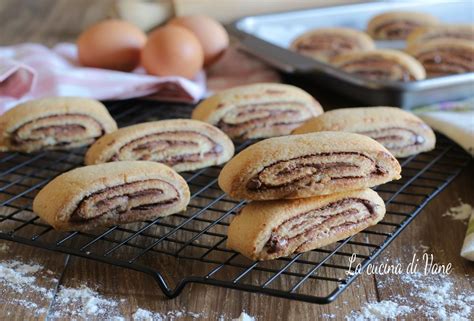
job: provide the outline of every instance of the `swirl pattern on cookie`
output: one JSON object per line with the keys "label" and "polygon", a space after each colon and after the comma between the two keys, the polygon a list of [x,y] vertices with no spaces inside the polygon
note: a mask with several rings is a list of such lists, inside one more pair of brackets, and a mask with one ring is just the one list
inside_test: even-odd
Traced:
{"label": "swirl pattern on cookie", "polygon": [[434,148],[436,139],[434,134],[430,127],[423,122],[420,118],[409,112],[393,107],[363,107],[359,108],[351,108],[337,109],[329,111],[308,121],[298,128],[293,131],[293,134],[301,134],[313,132],[328,131],[341,131],[357,133],[371,137],[380,143],[392,153],[395,157],[405,157],[422,152],[428,151]]}
{"label": "swirl pattern on cookie", "polygon": [[192,118],[205,121],[218,127],[233,139],[240,140],[286,135],[306,120],[322,113],[322,108],[314,98],[304,91],[294,86],[279,84],[262,83],[237,87],[219,92],[199,104],[193,112]]}
{"label": "swirl pattern on cookie", "polygon": [[388,12],[380,14],[372,18],[368,24],[367,31],[374,39],[387,40],[404,40],[415,29],[422,26],[430,26],[438,24],[438,19],[435,17],[429,14],[417,12],[409,12],[396,11],[392,12]]}
{"label": "swirl pattern on cookie", "polygon": [[371,189],[364,189],[323,196],[318,196],[305,199],[255,202],[251,202],[242,209],[234,218],[229,226],[227,246],[254,260],[268,260],[304,252],[327,245],[355,234],[368,227],[374,225],[383,218],[385,211],[384,201]]}
{"label": "swirl pattern on cookie", "polygon": [[85,164],[95,164],[107,162],[129,160],[145,160],[159,162],[167,165],[178,171],[192,170],[224,163],[233,156],[234,148],[232,141],[219,129],[209,124],[200,121],[185,119],[175,119],[143,123],[122,128],[110,134],[104,136],[91,146],[86,155]]}
{"label": "swirl pattern on cookie", "polygon": [[13,151],[32,152],[51,149],[68,149],[88,145],[104,134],[114,131],[117,127],[115,122],[110,115],[104,105],[97,101],[83,98],[60,97],[35,100],[24,103],[17,106],[0,116],[0,151]]}
{"label": "swirl pattern on cookie", "polygon": [[324,195],[351,189],[358,189],[373,186],[400,178],[401,169],[397,160],[380,144],[368,137],[357,134],[341,132],[319,132],[313,133],[268,139],[257,143],[247,148],[238,154],[225,165],[219,176],[219,186],[232,197],[238,199],[258,200],[287,199]]}
{"label": "swirl pattern on cookie", "polygon": [[345,53],[355,51],[362,51],[375,49],[375,45],[371,38],[365,33],[357,30],[346,28],[328,28],[326,29],[317,29],[306,32],[298,37],[291,43],[290,48],[297,52],[321,61],[328,61],[334,56]]}
{"label": "swirl pattern on cookie", "polygon": [[410,33],[407,39],[407,44],[412,45],[418,43],[429,41],[437,39],[458,39],[465,40],[474,41],[474,24],[469,25],[441,25],[425,27],[421,27],[417,28]]}
{"label": "swirl pattern on cookie", "polygon": [[474,42],[466,40],[454,39],[438,39],[412,45],[407,50],[407,52],[416,58],[424,67],[428,76],[433,77],[443,76],[453,74],[459,74],[463,73],[474,72]]}
{"label": "swirl pattern on cookie", "polygon": [[183,178],[170,168],[159,163],[140,161],[125,161],[119,162],[87,166],[74,169],[55,178],[42,189],[35,198],[33,204],[33,210],[43,219],[56,229],[63,230],[85,230],[97,227],[114,225],[147,220],[176,213],[185,209],[190,200],[189,189]]}
{"label": "swirl pattern on cookie", "polygon": [[425,79],[425,72],[423,66],[414,58],[400,51],[384,49],[370,51],[344,54],[334,58],[331,62],[334,66],[344,71],[372,81],[400,81],[404,82]]}

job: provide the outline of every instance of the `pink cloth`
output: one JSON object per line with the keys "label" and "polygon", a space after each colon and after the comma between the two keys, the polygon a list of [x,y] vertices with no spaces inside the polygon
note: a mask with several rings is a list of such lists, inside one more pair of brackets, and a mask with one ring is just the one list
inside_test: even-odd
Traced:
{"label": "pink cloth", "polygon": [[147,75],[142,68],[137,68],[134,72],[130,73],[101,69],[78,66],[76,45],[63,43],[58,45],[51,49],[39,44],[24,44],[6,47],[0,47],[0,114],[19,103],[27,100],[49,96],[77,96],[88,97],[103,100],[116,100],[153,95],[154,99],[190,102],[195,102],[205,95],[206,89],[204,72],[199,73],[193,81],[180,77],[162,77]]}

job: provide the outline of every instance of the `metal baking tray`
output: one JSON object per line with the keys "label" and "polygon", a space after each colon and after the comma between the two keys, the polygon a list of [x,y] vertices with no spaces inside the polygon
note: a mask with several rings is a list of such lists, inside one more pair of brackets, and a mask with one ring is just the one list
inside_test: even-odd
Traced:
{"label": "metal baking tray", "polygon": [[[349,97],[369,105],[383,105],[398,106],[406,108],[443,101],[454,100],[468,97],[474,94],[474,73],[470,73],[446,76],[411,82],[371,81],[355,76],[289,50],[289,45],[294,38],[305,31],[316,28],[340,26],[364,30],[369,20],[378,13],[394,10],[403,10],[424,12],[432,14],[439,18],[444,23],[474,23],[474,0],[425,0],[423,1],[384,1],[368,2],[279,13],[245,17],[229,25],[228,29],[240,42],[243,49],[267,62],[285,73],[302,75],[313,79],[314,83],[334,90]],[[377,41],[376,45],[380,48],[395,48],[402,49],[405,45],[404,41]]]}

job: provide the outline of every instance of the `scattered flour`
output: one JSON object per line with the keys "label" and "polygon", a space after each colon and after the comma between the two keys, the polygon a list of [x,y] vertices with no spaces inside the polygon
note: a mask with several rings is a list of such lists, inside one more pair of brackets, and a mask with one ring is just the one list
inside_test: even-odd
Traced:
{"label": "scattered flour", "polygon": [[[8,306],[17,305],[32,311],[35,316],[38,316],[46,312],[46,308],[39,308],[39,304],[43,305],[47,305],[48,301],[53,298],[53,290],[37,285],[37,281],[40,280],[52,283],[57,282],[57,279],[44,276],[45,272],[42,266],[38,264],[28,264],[16,260],[0,261],[0,302]],[[6,300],[3,294],[7,291],[12,291],[21,295],[21,299],[15,298]]]}
{"label": "scattered flour", "polygon": [[116,301],[103,298],[103,297],[93,290],[84,285],[80,287],[78,288],[71,288],[61,287],[56,297],[56,307],[58,310],[52,315],[55,317],[62,317],[63,312],[64,313],[70,316],[79,316],[86,319],[89,316],[94,316],[111,319],[119,316],[116,308],[118,304]]}
{"label": "scattered flour", "polygon": [[[423,315],[423,319],[434,320],[457,320],[461,321],[474,320],[474,292],[471,287],[467,288],[455,288],[452,279],[447,275],[426,275],[421,272],[417,273],[387,276],[383,281],[378,281],[378,286],[382,287],[389,287],[396,280],[405,284],[409,293],[410,300],[399,296],[391,297],[384,301],[368,303],[358,311],[354,311],[346,317],[346,320],[368,320],[391,319],[395,318],[404,319],[410,319],[410,313],[414,313]],[[418,248],[413,247],[404,247],[411,253],[412,251],[425,253],[430,248],[420,243]],[[472,276],[466,274],[466,278],[472,280]],[[396,264],[400,261],[396,259],[392,263]]]}
{"label": "scattered flour", "polygon": [[459,200],[459,205],[457,206],[452,207],[445,213],[442,215],[445,216],[452,218],[450,219],[456,220],[467,221],[470,217],[473,212],[474,212],[474,208],[469,204],[464,203],[463,204],[461,200]]}
{"label": "scattered flour", "polygon": [[14,260],[9,261],[0,262],[0,282],[3,286],[8,288],[14,291],[22,294],[26,291],[31,291],[38,292],[52,298],[52,291],[42,287],[35,285],[36,277],[34,274],[44,269],[41,265],[35,264],[26,264],[22,262]]}
{"label": "scattered flour", "polygon": [[351,321],[376,320],[385,319],[393,319],[398,317],[403,316],[413,311],[413,308],[403,305],[401,305],[396,302],[388,300],[386,300],[379,302],[370,302],[363,306],[359,312],[352,312],[348,317],[347,315],[346,320]]}
{"label": "scattered flour", "polygon": [[472,309],[474,302],[474,291],[467,289],[463,289],[459,295],[454,294],[455,289],[451,280],[445,277],[433,278],[427,278],[423,273],[416,273],[414,274],[407,274],[402,276],[402,281],[411,287],[411,291],[410,295],[418,298],[423,301],[423,308],[420,310],[426,318],[458,320],[472,320]]}
{"label": "scattered flour", "polygon": [[234,321],[255,321],[257,320],[253,317],[249,315],[244,311],[243,310],[238,318],[231,320]]}
{"label": "scattered flour", "polygon": [[199,313],[188,312],[184,310],[169,311],[165,313],[153,312],[143,309],[139,308],[132,316],[133,321],[158,321],[173,320],[177,318],[190,317],[194,319],[203,318],[205,314]]}
{"label": "scattered flour", "polygon": [[[7,261],[0,261],[0,302],[6,306],[16,305],[21,306],[31,311],[37,316],[47,313],[47,306],[50,300],[55,299],[56,303],[52,306],[56,309],[50,313],[50,320],[77,319],[88,319],[93,316],[98,319],[110,321],[125,321],[124,317],[119,314],[119,303],[125,303],[125,300],[117,300],[103,297],[98,292],[93,290],[85,285],[77,288],[71,288],[61,287],[54,299],[54,286],[52,286],[48,289],[37,284],[39,280],[53,284],[59,281],[51,275],[55,273],[50,270],[45,270],[43,266],[33,263],[28,264],[17,260],[11,260]],[[205,317],[205,313],[198,313],[181,310],[170,311],[162,313],[155,313],[142,309],[138,309],[132,316],[134,321],[166,321],[186,317],[190,317],[194,319]],[[21,294],[21,299],[13,298],[9,298],[7,302],[3,294],[7,291],[12,291]],[[40,302],[38,298],[44,298],[45,302]],[[0,246],[0,251],[4,249]],[[34,299],[29,299],[31,295]],[[40,304],[45,307],[40,308]]]}
{"label": "scattered flour", "polygon": [[152,321],[154,318],[153,313],[147,310],[146,310],[139,308],[132,316],[134,321]]}
{"label": "scattered flour", "polygon": [[10,249],[8,244],[5,243],[1,243],[0,246],[0,253],[8,253]]}
{"label": "scattered flour", "polygon": [[426,319],[435,320],[457,320],[462,321],[473,320],[474,292],[470,289],[462,289],[459,295],[459,289],[455,289],[451,280],[444,276],[427,276],[422,273],[403,274],[399,280],[408,286],[410,296],[415,300],[408,300],[405,298],[395,297],[379,302],[375,302],[369,303],[362,307],[360,311],[354,311],[345,318],[350,321],[389,319],[406,316],[415,311],[422,314]]}

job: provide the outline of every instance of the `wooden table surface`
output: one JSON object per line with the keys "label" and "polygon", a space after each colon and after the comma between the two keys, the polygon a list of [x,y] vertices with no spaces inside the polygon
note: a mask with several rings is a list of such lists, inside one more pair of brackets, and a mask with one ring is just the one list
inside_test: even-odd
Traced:
{"label": "wooden table surface", "polygon": [[[400,276],[375,276],[361,275],[334,303],[327,305],[317,305],[203,285],[189,285],[177,299],[169,300],[164,297],[153,280],[144,274],[83,259],[21,245],[0,241],[0,246],[8,243],[9,251],[0,254],[0,260],[19,259],[38,263],[52,271],[52,281],[45,280],[41,286],[57,290],[58,286],[77,287],[84,283],[97,288],[100,294],[120,300],[124,299],[127,304],[120,304],[120,312],[128,320],[138,307],[157,312],[163,312],[185,308],[187,311],[204,312],[208,319],[216,319],[220,316],[237,317],[243,309],[260,320],[315,320],[333,314],[340,320],[352,311],[357,310],[368,301],[389,299],[395,295],[408,296],[406,283],[401,282]],[[470,166],[446,189],[427,206],[423,211],[382,254],[375,262],[401,262],[408,265],[414,252],[420,254],[420,244],[434,254],[435,261],[441,264],[453,263],[453,271],[450,277],[459,289],[472,289],[473,264],[462,259],[459,254],[466,228],[464,224],[441,215],[448,209],[458,204],[458,199],[474,205],[474,165]],[[7,45],[29,41],[52,45],[59,41],[73,41],[80,31],[90,23],[101,19],[109,12],[111,0],[79,0],[1,0],[0,5],[1,36],[0,45]],[[0,320],[21,320],[48,319],[57,308],[54,298],[37,297],[38,308],[45,308],[42,313],[36,315],[34,310],[11,303],[23,296],[0,285]],[[350,105],[351,103],[314,88],[315,95],[326,106]],[[410,314],[410,318],[422,318],[422,313],[418,310]],[[391,286],[381,286],[389,281]]]}

